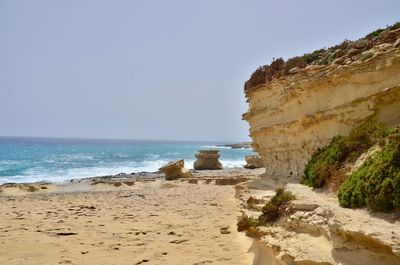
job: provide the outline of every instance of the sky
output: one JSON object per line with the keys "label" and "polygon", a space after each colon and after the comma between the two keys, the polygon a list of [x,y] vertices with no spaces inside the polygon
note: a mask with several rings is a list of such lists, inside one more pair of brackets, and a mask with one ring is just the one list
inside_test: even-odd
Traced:
{"label": "sky", "polygon": [[18,136],[184,140],[228,141],[236,142],[249,140],[248,124],[240,118],[248,108],[243,92],[243,84],[257,67],[271,62],[272,58],[282,57],[287,58],[339,43],[345,39],[357,39],[376,29],[400,21],[400,0],[367,1],[363,0],[338,0],[334,1],[312,0],[249,1],[239,0],[91,0],[36,1],[0,0],[0,136]]}

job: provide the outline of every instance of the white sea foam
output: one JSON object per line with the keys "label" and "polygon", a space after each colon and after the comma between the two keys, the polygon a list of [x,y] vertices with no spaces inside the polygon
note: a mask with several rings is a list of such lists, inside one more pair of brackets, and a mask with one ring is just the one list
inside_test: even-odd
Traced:
{"label": "white sea foam", "polygon": [[159,158],[161,156],[157,154],[149,154],[147,155],[146,156],[146,157],[150,157],[149,158],[154,160],[155,159]]}
{"label": "white sea foam", "polygon": [[8,182],[14,182],[18,183],[27,182],[37,182],[42,181],[60,183],[68,180],[75,179],[79,179],[98,176],[115,175],[119,173],[127,173],[150,172],[156,172],[160,167],[168,162],[163,160],[154,160],[156,161],[136,162],[128,163],[124,165],[122,164],[118,164],[106,166],[95,167],[77,168],[73,168],[65,170],[47,171],[41,168],[26,170],[23,175],[9,176],[0,176],[0,184]]}
{"label": "white sea foam", "polygon": [[2,160],[4,161],[0,161],[0,171],[4,171],[8,170],[14,166],[19,164],[20,163],[22,162],[7,160]]}
{"label": "white sea foam", "polygon": [[80,153],[76,153],[78,154],[70,154],[64,155],[60,158],[67,160],[79,160],[77,161],[86,160],[93,160],[95,159],[93,155],[84,154]]}
{"label": "white sea foam", "polygon": [[184,160],[184,164],[185,168],[192,169],[193,169],[193,165],[195,161],[196,160]]}
{"label": "white sea foam", "polygon": [[129,155],[121,153],[117,153],[113,154],[114,157],[123,158],[128,158],[129,156]]}
{"label": "white sea foam", "polygon": [[230,168],[239,167],[244,167],[242,166],[246,165],[246,161],[244,159],[238,160],[223,160],[222,158],[221,162],[224,167]]}
{"label": "white sea foam", "polygon": [[[98,176],[115,175],[119,173],[156,172],[162,166],[170,161],[165,160],[148,160],[150,161],[138,162],[131,162],[123,164],[119,163],[106,165],[100,162],[98,167],[73,168],[62,170],[50,170],[42,168],[35,168],[24,171],[22,175],[8,176],[0,176],[0,184],[10,182],[22,183],[25,182],[37,182],[42,181],[60,183],[73,179],[79,179]],[[244,160],[229,160],[221,159],[222,165],[227,168],[240,167],[246,164]],[[194,159],[185,160],[185,167],[193,170]]]}
{"label": "white sea foam", "polygon": [[225,146],[209,145],[205,145],[201,146],[202,148],[207,149],[232,149],[231,147]]}
{"label": "white sea foam", "polygon": [[8,166],[15,165],[20,163],[19,161],[7,160],[0,160],[0,166]]}
{"label": "white sea foam", "polygon": [[[220,159],[220,161],[224,168],[228,168],[243,167],[246,163],[244,159],[242,160],[232,160]],[[195,161],[196,160],[185,160],[185,167],[189,169],[193,169],[193,165]]]}
{"label": "white sea foam", "polygon": [[165,156],[172,155],[178,155],[181,153],[175,152],[168,152],[164,154]]}

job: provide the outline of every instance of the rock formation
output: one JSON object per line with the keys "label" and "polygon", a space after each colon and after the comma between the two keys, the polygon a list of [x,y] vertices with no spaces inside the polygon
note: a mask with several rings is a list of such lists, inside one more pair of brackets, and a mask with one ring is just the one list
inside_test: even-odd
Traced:
{"label": "rock formation", "polygon": [[212,170],[221,169],[223,168],[222,164],[218,160],[220,156],[218,153],[220,151],[216,150],[199,150],[198,154],[195,155],[196,159],[197,159],[194,163],[194,169],[199,170]]}
{"label": "rock formation", "polygon": [[[394,215],[374,215],[364,209],[357,210],[341,208],[333,198],[326,194],[317,193],[310,188],[300,184],[287,184],[286,190],[290,191],[297,197],[292,203],[292,210],[273,224],[258,227],[247,231],[247,235],[257,238],[254,242],[252,250],[256,255],[253,264],[273,264],[292,265],[297,264],[356,265],[360,264],[367,265],[395,265],[400,264],[400,240],[399,227]],[[270,190],[252,190],[242,186],[240,190],[236,187],[236,196],[243,206],[245,215],[257,216],[265,201],[273,196],[275,192]],[[269,179],[271,186],[275,183],[273,179]],[[264,184],[266,180],[262,180]]]}
{"label": "rock formation", "polygon": [[191,177],[192,175],[190,171],[188,169],[184,168],[184,160],[180,160],[176,161],[170,162],[159,169],[159,171],[165,174],[165,179],[168,180],[172,180],[180,178]]}
{"label": "rock formation", "polygon": [[245,159],[247,164],[243,167],[246,168],[251,169],[260,168],[264,167],[262,158],[258,155],[253,155],[251,156],[246,156]]}
{"label": "rock formation", "polygon": [[[253,149],[263,158],[267,176],[287,177],[286,176],[300,177],[308,160],[317,149],[328,144],[332,137],[338,135],[346,135],[357,124],[369,119],[378,119],[391,125],[400,124],[400,28],[396,29],[389,28],[372,39],[362,39],[358,41],[346,43],[346,49],[334,48],[325,50],[322,62],[287,69],[290,60],[283,66],[270,66],[258,69],[258,73],[266,77],[260,81],[253,76],[246,84],[245,92],[250,109],[242,116],[250,124],[250,136],[253,140]],[[336,59],[330,61],[323,61],[331,57]]]}
{"label": "rock formation", "polygon": [[228,147],[232,149],[250,149],[251,147],[251,142],[244,142],[240,143],[232,144],[216,145],[219,146],[224,147]]}

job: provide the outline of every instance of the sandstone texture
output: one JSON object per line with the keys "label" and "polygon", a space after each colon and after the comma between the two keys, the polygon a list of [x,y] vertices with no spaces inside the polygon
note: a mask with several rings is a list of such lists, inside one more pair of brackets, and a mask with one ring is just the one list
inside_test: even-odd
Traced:
{"label": "sandstone texture", "polygon": [[223,167],[219,160],[220,155],[218,154],[219,150],[200,150],[195,156],[197,160],[194,163],[194,169],[199,170],[211,170],[222,169]]}
{"label": "sandstone texture", "polygon": [[245,160],[247,164],[243,167],[250,169],[260,168],[264,167],[262,158],[258,155],[253,155],[251,156],[247,156],[246,155]]}
{"label": "sandstone texture", "polygon": [[245,91],[249,107],[243,118],[250,124],[250,136],[253,141],[252,148],[262,157],[267,176],[300,178],[306,164],[314,152],[319,148],[328,144],[331,138],[337,135],[346,135],[355,125],[370,119],[376,119],[392,125],[400,124],[400,28],[380,34],[388,37],[363,47],[362,40],[351,44],[353,48],[345,52],[334,51],[341,56],[326,65],[316,65],[310,64],[303,68],[297,68],[252,87],[246,87]]}
{"label": "sandstone texture", "polygon": [[179,161],[174,161],[167,164],[160,168],[159,171],[165,174],[165,179],[168,180],[173,180],[175,179],[188,177],[192,176],[191,172],[188,169],[184,168],[184,160],[177,160]]}
{"label": "sandstone texture", "polygon": [[[396,214],[371,213],[364,209],[357,210],[341,208],[337,203],[337,199],[333,194],[317,192],[306,186],[292,183],[293,184],[282,184],[286,190],[291,191],[297,198],[292,202],[293,212],[280,218],[277,222],[248,231],[247,235],[256,238],[251,249],[255,255],[254,264],[307,265],[311,264],[338,265],[373,265],[377,264],[384,265],[393,265],[400,264],[400,223]],[[244,215],[257,217],[263,205],[268,200],[276,193],[272,189],[260,190],[249,189],[247,185],[237,186],[236,196],[241,202]],[[274,180],[262,178],[258,186],[267,185],[275,186]]]}

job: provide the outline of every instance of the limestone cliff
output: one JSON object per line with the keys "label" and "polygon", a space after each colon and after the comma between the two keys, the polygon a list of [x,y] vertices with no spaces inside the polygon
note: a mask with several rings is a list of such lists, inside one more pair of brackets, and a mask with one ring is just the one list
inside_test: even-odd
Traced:
{"label": "limestone cliff", "polygon": [[[369,119],[378,119],[392,125],[400,124],[400,29],[389,28],[373,39],[364,39],[354,42],[348,42],[345,49],[337,48],[325,50],[325,58],[335,58],[330,61],[319,64],[307,63],[287,69],[290,59],[286,64],[286,68],[269,66],[257,69],[263,78],[257,80],[252,77],[246,84],[245,92],[250,109],[242,116],[250,124],[250,136],[253,140],[253,148],[262,157],[268,176],[284,177],[289,176],[300,177],[309,158],[318,148],[326,145],[334,135],[345,135],[357,124]],[[282,69],[279,73],[276,69]]]}

